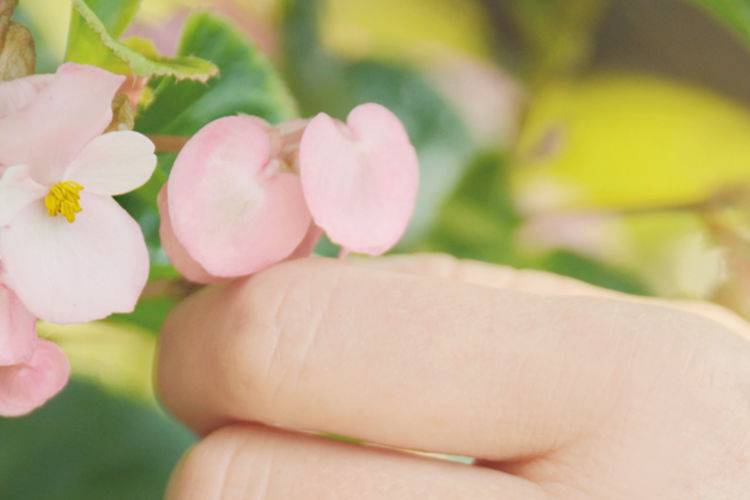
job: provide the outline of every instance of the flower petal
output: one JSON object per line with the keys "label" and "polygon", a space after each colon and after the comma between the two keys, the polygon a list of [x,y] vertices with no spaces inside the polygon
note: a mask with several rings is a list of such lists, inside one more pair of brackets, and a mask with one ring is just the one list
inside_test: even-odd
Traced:
{"label": "flower petal", "polygon": [[51,83],[54,79],[54,75],[34,75],[14,80],[0,82],[0,118],[4,117],[21,110],[33,102],[41,90]]}
{"label": "flower petal", "polygon": [[70,367],[66,356],[58,346],[51,342],[44,340],[39,340],[32,356],[28,362],[14,366],[0,367],[0,415],[7,417],[14,417],[24,415],[41,406],[63,389],[67,383],[70,372]]}
{"label": "flower petal", "polygon": [[304,237],[310,222],[310,215],[305,205],[299,178],[294,174],[274,171],[278,162],[270,162],[271,142],[267,131],[250,117],[238,116],[219,119],[206,126],[187,143],[174,164],[168,184],[169,213],[174,233],[192,258],[201,264],[206,271],[214,276],[231,277],[250,274],[282,260],[291,254]]}
{"label": "flower petal", "polygon": [[109,195],[117,195],[126,193],[136,189],[146,183],[152,175],[157,163],[154,144],[145,136],[139,133],[130,131],[117,131],[102,135],[89,142],[70,165],[64,179],[77,181],[89,193]]}
{"label": "flower petal", "polygon": [[112,313],[132,311],[147,280],[149,262],[147,249],[139,225],[112,198],[84,193],[79,201],[83,211],[78,213],[73,223],[68,223],[62,216],[50,217],[42,203],[31,204],[19,213],[0,234],[0,254],[6,273],[7,282],[31,312],[41,319],[56,323],[78,323],[104,318]]}
{"label": "flower petal", "polygon": [[37,183],[30,177],[28,166],[19,165],[7,168],[0,179],[0,226],[8,224],[16,214],[31,203],[44,197],[46,193],[46,188]]}
{"label": "flower petal", "polygon": [[288,258],[290,260],[308,257],[313,253],[315,248],[323,235],[323,230],[312,222],[304,238],[293,252]]}
{"label": "flower petal", "polygon": [[319,113],[306,128],[300,147],[300,171],[305,197],[316,224],[323,228],[331,239],[350,251],[378,255],[392,247],[402,235],[414,210],[419,178],[419,168],[416,153],[402,124],[393,113],[378,104],[365,104],[357,107],[349,114],[347,126],[337,122],[327,115]]}
{"label": "flower petal", "polygon": [[35,329],[36,319],[25,307],[14,293],[7,287],[0,285],[0,367],[18,364],[29,360],[37,343],[37,338]]}
{"label": "flower petal", "polygon": [[159,232],[162,247],[173,265],[182,276],[193,282],[206,284],[218,281],[221,279],[208,273],[203,267],[190,256],[174,234],[169,216],[167,187],[165,185],[161,190],[157,198],[160,217],[161,220]]}
{"label": "flower petal", "polygon": [[89,141],[104,131],[112,118],[111,102],[117,90],[125,78],[92,66],[69,63],[61,66],[51,83],[43,87],[29,104],[21,109],[0,118],[0,164],[7,166],[19,164],[29,165],[33,179],[43,184],[51,184],[60,180],[66,167]]}

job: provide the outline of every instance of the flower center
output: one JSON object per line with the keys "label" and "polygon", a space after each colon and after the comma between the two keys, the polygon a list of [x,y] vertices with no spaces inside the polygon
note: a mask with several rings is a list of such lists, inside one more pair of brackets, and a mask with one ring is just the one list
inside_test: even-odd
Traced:
{"label": "flower center", "polygon": [[80,204],[80,192],[84,189],[81,185],[74,181],[63,181],[52,186],[44,199],[44,203],[50,216],[63,215],[69,223],[74,222],[77,213],[82,211]]}

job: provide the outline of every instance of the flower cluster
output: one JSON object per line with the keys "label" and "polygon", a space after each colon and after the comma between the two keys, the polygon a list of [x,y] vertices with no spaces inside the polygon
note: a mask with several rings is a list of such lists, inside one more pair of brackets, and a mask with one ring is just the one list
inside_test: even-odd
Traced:
{"label": "flower cluster", "polygon": [[114,312],[132,312],[148,277],[148,254],[143,235],[138,225],[112,197],[136,189],[149,179],[156,165],[153,144],[145,136],[127,130],[106,132],[112,120],[112,101],[126,78],[89,66],[65,64],[53,75],[37,75],[0,83],[0,329],[0,415],[21,415],[37,407],[61,390],[67,381],[69,369],[65,356],[56,345],[36,337],[35,326],[37,319],[58,323],[78,323],[104,318]]}
{"label": "flower cluster", "polygon": [[188,141],[176,160],[169,178],[159,197],[162,224],[160,232],[164,248],[176,268],[189,280],[206,283],[248,275],[286,259],[309,255],[323,232],[346,253],[351,252],[379,255],[391,248],[403,234],[414,209],[419,173],[416,153],[402,124],[393,113],[378,104],[364,104],[354,108],[345,124],[322,113],[310,120],[295,120],[273,126],[253,116],[224,117],[207,125]]}
{"label": "flower cluster", "polygon": [[[113,126],[113,104],[125,93],[124,78],[92,66],[65,64],[53,75],[37,75],[0,83],[0,416],[22,415],[41,405],[63,388],[71,371],[64,353],[53,343],[36,337],[36,323],[39,319],[55,323],[82,323],[133,310],[148,277],[149,258],[141,228],[112,197],[129,192],[147,182],[156,167],[155,145],[144,135]],[[324,232],[346,252],[379,255],[393,246],[403,234],[414,209],[419,175],[417,156],[405,130],[396,116],[382,106],[366,103],[352,110],[345,124],[322,113],[310,120],[294,120],[275,126],[253,116],[228,116],[208,124],[185,144],[158,199],[162,245],[177,269],[190,281],[208,283],[252,274],[282,260],[309,255]]]}

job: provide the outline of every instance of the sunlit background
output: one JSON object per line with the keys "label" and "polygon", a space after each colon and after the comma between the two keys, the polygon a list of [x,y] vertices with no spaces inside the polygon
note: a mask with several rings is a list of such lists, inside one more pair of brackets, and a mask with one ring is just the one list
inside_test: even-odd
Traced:
{"label": "sunlit background", "polygon": [[[295,102],[302,117],[323,111],[342,118],[355,104],[369,100],[387,105],[404,120],[421,158],[422,186],[415,220],[398,251],[436,251],[498,263],[549,270],[625,292],[718,302],[747,317],[750,311],[750,2],[735,0],[144,0],[136,21],[123,36],[149,36],[164,54],[189,51],[179,40],[183,21],[197,9],[210,9],[225,16],[248,41],[271,60]],[[41,326],[42,334],[54,338],[68,353],[76,376],[64,393],[32,416],[18,420],[0,420],[0,499],[160,499],[172,467],[195,438],[159,410],[151,389],[152,360],[159,327],[172,302],[165,298],[143,301],[135,315],[80,327]],[[16,17],[34,30],[41,71],[53,71],[64,58],[70,3],[63,0],[22,0]],[[152,252],[155,278],[172,275],[155,236],[159,221],[153,207],[128,198],[121,201],[141,221]],[[253,81],[241,81],[232,92],[254,106]],[[178,133],[184,117],[159,115]],[[231,61],[216,61],[224,78],[231,78]],[[326,255],[334,249],[324,242],[317,251]]]}

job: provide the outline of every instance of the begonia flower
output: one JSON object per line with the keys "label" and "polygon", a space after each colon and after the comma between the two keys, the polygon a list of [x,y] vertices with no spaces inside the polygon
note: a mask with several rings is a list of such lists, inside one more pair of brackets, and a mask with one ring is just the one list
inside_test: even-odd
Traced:
{"label": "begonia flower", "polygon": [[[104,318],[112,313],[132,311],[148,277],[148,253],[140,227],[112,197],[136,189],[149,179],[156,165],[153,144],[143,135],[128,130],[102,134],[112,119],[111,102],[124,78],[90,66],[66,64],[52,77],[24,79],[0,84],[0,163],[5,169],[0,184],[0,258],[4,279],[34,316],[55,323],[74,323]],[[7,104],[8,95],[20,96],[17,102]]]}
{"label": "begonia flower", "polygon": [[305,198],[316,225],[322,228],[332,241],[342,246],[345,251],[379,255],[391,248],[403,235],[414,210],[419,180],[419,169],[417,155],[401,122],[391,111],[377,104],[362,104],[349,113],[346,125],[322,113],[312,119],[304,131],[299,150],[299,168]]}
{"label": "begonia flower", "polygon": [[39,340],[31,356],[27,361],[11,366],[0,366],[0,416],[14,417],[26,414],[42,405],[62,390],[67,383],[70,372],[70,367],[66,356],[58,346],[51,342],[44,340]]}
{"label": "begonia flower", "polygon": [[0,283],[0,416],[9,417],[21,416],[37,408],[54,396],[66,385],[70,369],[67,359],[58,347],[47,341],[38,339],[36,332],[36,319],[25,307],[11,289]]}
{"label": "begonia flower", "polygon": [[[289,170],[289,166],[274,155],[279,146],[262,119],[246,116],[234,116],[219,119],[207,125],[188,141],[177,158],[170,174],[165,197],[167,211],[162,206],[162,223],[168,220],[169,232],[162,226],[162,235],[174,235],[174,245],[167,244],[165,249],[175,265],[184,270],[184,265],[192,266],[185,276],[202,282],[213,277],[225,278],[247,275],[261,270],[290,256],[304,239],[310,226],[310,215],[305,204],[299,177]],[[182,254],[174,252],[177,248],[185,250]]]}

